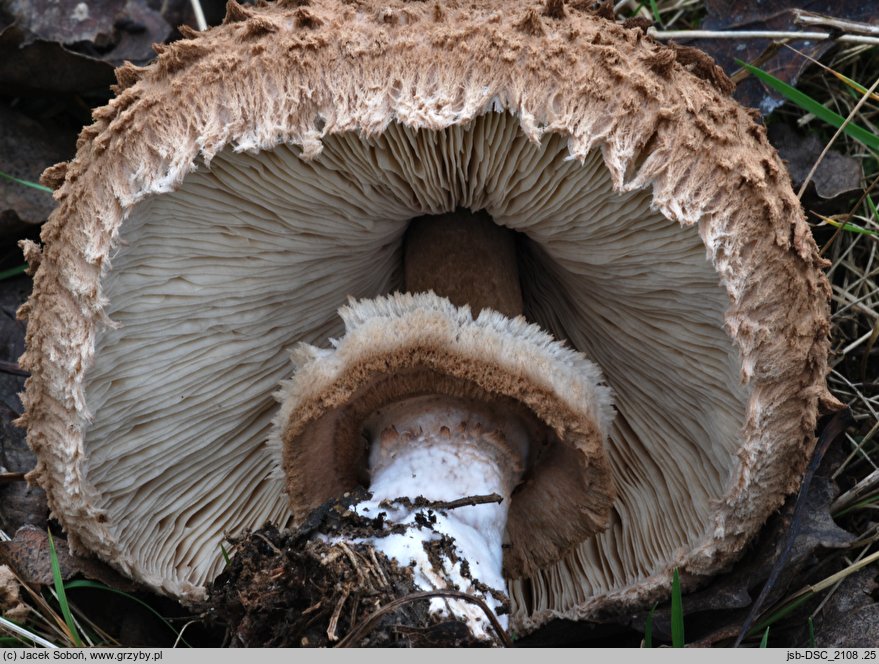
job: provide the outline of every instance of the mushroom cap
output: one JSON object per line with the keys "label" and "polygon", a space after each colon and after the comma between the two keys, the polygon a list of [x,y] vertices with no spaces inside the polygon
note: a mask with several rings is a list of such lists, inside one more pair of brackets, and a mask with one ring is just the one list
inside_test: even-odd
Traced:
{"label": "mushroom cap", "polygon": [[[362,431],[368,417],[386,406],[414,397],[436,394],[491,405],[529,423],[529,471],[509,507],[504,565],[506,577],[529,577],[559,560],[577,544],[606,527],[615,491],[603,445],[613,417],[610,392],[595,365],[520,316],[513,320],[486,308],[474,319],[468,306],[460,308],[433,293],[399,294],[352,303],[340,311],[346,334],[329,350],[302,343],[294,354],[295,373],[278,394],[282,406],[270,440],[283,458],[291,509],[299,522],[321,504],[358,486],[367,463]],[[423,487],[424,496],[434,498],[429,487]]]}
{"label": "mushroom cap", "polygon": [[46,172],[59,204],[43,231],[44,249],[25,244],[35,292],[20,313],[30,320],[23,366],[31,372],[24,397],[29,442],[39,457],[32,478],[46,489],[51,509],[78,547],[93,551],[126,573],[167,593],[195,599],[223,564],[217,547],[224,533],[290,518],[269,434],[275,384],[292,373],[286,354],[298,342],[318,344],[342,331],[335,310],[349,295],[364,298],[391,292],[400,286],[400,239],[410,218],[462,208],[487,211],[497,223],[522,232],[525,316],[596,361],[617,398],[607,452],[618,493],[607,531],[587,538],[554,565],[509,582],[516,630],[527,631],[556,616],[582,619],[666,593],[672,567],[697,576],[722,570],[798,483],[813,443],[819,401],[831,402],[826,386],[830,294],[815,245],[780,160],[749,113],[676,60],[676,52],[632,30],[572,9],[548,17],[534,0],[473,0],[445,6],[422,3],[326,0],[306,7],[246,9],[231,2],[226,24],[162,48],[154,65],[119,69],[119,94],[81,134],[76,159]]}

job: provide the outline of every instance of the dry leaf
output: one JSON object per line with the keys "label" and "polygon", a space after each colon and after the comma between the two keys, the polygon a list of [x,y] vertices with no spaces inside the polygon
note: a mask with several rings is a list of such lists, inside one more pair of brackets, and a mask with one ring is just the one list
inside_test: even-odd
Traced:
{"label": "dry leaf", "polygon": [[[24,526],[16,532],[12,541],[0,543],[0,563],[11,566],[25,583],[35,585],[50,585],[54,582],[52,573],[49,543],[46,531],[30,526]],[[104,564],[94,559],[71,555],[65,539],[54,537],[55,546],[62,579],[67,580],[79,575],[92,580],[99,581],[118,590],[131,591],[138,589],[136,585]]]}

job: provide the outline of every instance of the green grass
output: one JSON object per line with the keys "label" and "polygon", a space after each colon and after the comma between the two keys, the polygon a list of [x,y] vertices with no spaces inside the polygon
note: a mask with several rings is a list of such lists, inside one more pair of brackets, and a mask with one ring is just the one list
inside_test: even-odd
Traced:
{"label": "green grass", "polygon": [[656,0],[649,0],[650,9],[655,23],[662,25],[662,20],[658,6]]}
{"label": "green grass", "polygon": [[876,206],[869,194],[865,195],[865,202],[869,209],[875,221],[879,224],[879,210]]}
{"label": "green grass", "polygon": [[653,622],[655,610],[658,606],[654,604],[649,611],[645,621],[643,643],[643,647],[648,648],[653,648]]}
{"label": "green grass", "polygon": [[73,580],[65,584],[65,590],[88,589],[100,590],[113,593],[122,596],[144,608],[153,615],[160,621],[174,634],[175,638],[188,647],[192,647],[182,637],[180,632],[157,611],[147,603],[130,594],[98,582],[87,580]]}
{"label": "green grass", "polygon": [[5,280],[24,273],[27,269],[29,265],[25,264],[4,271],[0,271],[0,281]]}
{"label": "green grass", "polygon": [[871,150],[879,152],[879,137],[866,129],[851,122],[846,123],[846,118],[831,110],[810,96],[755,66],[736,59],[737,64],[746,70],[768,86],[804,110],[833,126],[839,128],[845,124],[843,131],[852,138],[860,142]]}
{"label": "green grass", "polygon": [[66,595],[64,582],[60,571],[60,567],[54,542],[51,532],[47,530],[50,551],[51,565],[54,585],[61,611],[72,641],[75,646],[82,648],[83,644],[78,632]]}
{"label": "green grass", "polygon": [[676,648],[683,648],[685,644],[684,621],[683,613],[682,592],[678,569],[676,567],[673,572],[671,602],[671,620],[672,646]]}
{"label": "green grass", "polygon": [[18,178],[1,171],[0,172],[0,178],[8,180],[37,190],[46,192],[50,194],[52,193],[52,189],[38,183]]}
{"label": "green grass", "polygon": [[872,237],[879,237],[879,231],[866,228],[850,222],[840,222],[835,219],[814,212],[822,221],[833,227],[848,232],[871,236]]}
{"label": "green grass", "polygon": [[[678,570],[675,568],[673,572],[671,594],[671,622],[672,646],[676,648],[681,648],[685,646],[684,627],[684,622],[682,598],[682,592]],[[643,648],[653,648],[653,632],[654,616],[657,605],[654,605],[649,611],[645,620],[643,642]]]}

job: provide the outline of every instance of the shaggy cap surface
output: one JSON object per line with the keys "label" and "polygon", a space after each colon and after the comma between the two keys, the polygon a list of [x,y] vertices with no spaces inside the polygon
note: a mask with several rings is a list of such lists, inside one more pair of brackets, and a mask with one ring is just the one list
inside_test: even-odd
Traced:
{"label": "shaggy cap surface", "polygon": [[290,517],[268,436],[276,384],[291,373],[287,353],[298,342],[320,344],[343,331],[335,311],[350,296],[367,299],[400,286],[400,241],[409,218],[464,208],[487,211],[497,223],[522,232],[526,317],[595,360],[617,397],[607,454],[619,492],[607,531],[586,540],[537,574],[509,579],[515,629],[526,631],[555,616],[582,618],[664,595],[674,566],[691,575],[710,575],[731,562],[772,511],[796,488],[811,447],[819,401],[831,401],[826,389],[829,292],[817,251],[781,163],[748,112],[699,75],[717,71],[630,30],[569,7],[548,12],[534,0],[480,0],[445,4],[327,0],[254,9],[231,4],[226,24],[162,48],[154,65],[119,69],[119,95],[83,130],[75,160],[47,171],[44,181],[57,187],[58,207],[42,232],[43,249],[26,244],[27,261],[35,268],[33,296],[20,313],[29,320],[24,367],[31,372],[24,397],[29,442],[40,460],[31,477],[48,492],[51,509],[77,544],[163,592],[194,598],[223,565],[218,546],[224,533]]}

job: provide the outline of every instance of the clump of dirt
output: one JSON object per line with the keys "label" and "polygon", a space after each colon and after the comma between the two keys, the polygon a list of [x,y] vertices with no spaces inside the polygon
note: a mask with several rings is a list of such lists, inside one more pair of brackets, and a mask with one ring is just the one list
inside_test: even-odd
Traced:
{"label": "clump of dirt", "polygon": [[359,516],[349,508],[369,495],[361,490],[319,507],[297,530],[283,531],[269,524],[232,542],[235,552],[226,569],[208,589],[208,615],[228,625],[229,645],[245,647],[455,647],[490,646],[490,642],[475,640],[464,623],[431,616],[428,611],[430,598],[464,595],[455,591],[423,592],[414,585],[412,569],[402,567],[361,539],[389,534],[383,513],[372,519]]}

